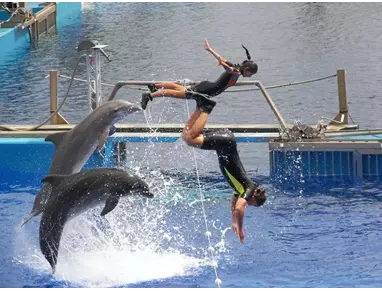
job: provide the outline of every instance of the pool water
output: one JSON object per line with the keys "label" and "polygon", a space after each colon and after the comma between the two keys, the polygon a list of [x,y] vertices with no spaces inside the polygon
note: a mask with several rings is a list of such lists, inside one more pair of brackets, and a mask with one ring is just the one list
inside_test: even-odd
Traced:
{"label": "pool water", "polygon": [[[234,63],[242,61],[245,55],[239,44],[244,43],[260,67],[256,77],[266,85],[282,84],[331,75],[338,69],[345,69],[350,113],[353,120],[363,128],[377,128],[381,126],[380,110],[381,74],[381,19],[382,5],[378,3],[98,3],[85,2],[80,17],[72,19],[72,24],[52,31],[30,47],[13,51],[0,61],[0,124],[38,124],[48,117],[49,70],[56,69],[63,75],[71,75],[78,57],[76,46],[85,39],[93,39],[107,45],[106,51],[114,60],[109,63],[102,59],[102,81],[108,83],[124,80],[172,80],[177,79],[214,80],[221,72],[214,59],[202,49],[205,36],[215,50]],[[136,197],[125,199],[104,219],[99,219],[100,207],[76,218],[66,225],[60,249],[56,275],[51,275],[48,264],[40,252],[38,238],[39,216],[22,228],[18,227],[21,219],[29,213],[42,178],[40,168],[33,177],[22,174],[35,162],[25,161],[16,155],[12,183],[8,172],[0,170],[0,287],[215,287],[215,276],[209,255],[194,161],[188,147],[181,142],[167,145],[131,143],[127,150],[130,159],[123,167],[140,173],[156,191],[156,197],[150,201]],[[227,230],[231,223],[229,208],[230,190],[218,171],[217,159],[213,152],[197,151],[196,156],[209,229],[218,262],[217,271],[223,287],[381,287],[381,184],[379,180],[358,182],[332,181],[316,184],[303,178],[293,181],[287,179],[269,180],[268,144],[239,143],[240,157],[251,176],[267,188],[268,200],[262,208],[247,208],[245,219],[245,243],[241,245],[231,230]],[[338,113],[337,82],[332,78],[325,81],[272,90],[270,94],[288,124],[298,119],[307,124],[314,124],[323,116],[331,119]],[[278,123],[261,93],[222,93],[208,122],[216,124]],[[169,123],[184,124],[187,119],[185,101],[163,98],[151,103],[152,123]],[[75,83],[62,110],[63,116],[71,123],[78,123],[88,112],[87,88],[85,83]],[[139,103],[140,92],[122,89],[116,97]],[[68,81],[60,78],[59,95],[61,101],[67,90]],[[125,121],[132,123],[145,123],[144,115],[134,114]],[[46,157],[27,152],[34,158],[46,164]],[[76,77],[86,78],[85,67],[81,66]],[[103,99],[107,99],[111,88],[103,88]]]}
{"label": "pool water", "polygon": [[[149,200],[136,197],[125,198],[105,219],[100,219],[99,214],[102,208],[98,207],[70,221],[65,227],[60,249],[56,275],[51,275],[49,265],[39,250],[38,236],[39,218],[35,218],[22,229],[19,225],[21,219],[29,212],[39,185],[8,185],[4,183],[0,185],[0,213],[1,217],[0,260],[2,267],[0,271],[1,287],[214,287],[215,276],[207,249],[208,245],[197,184],[196,175],[167,173],[150,171],[145,173],[149,184],[157,195],[154,199]],[[230,228],[230,214],[229,210],[230,192],[218,172],[202,176],[202,191],[205,196],[204,204],[213,247],[218,264],[217,272],[223,287],[378,287],[382,285],[380,256],[382,192],[379,182],[371,181],[359,185],[327,187],[301,187],[296,198],[296,192],[274,187],[266,176],[255,176],[268,190],[268,200],[262,208],[247,208],[245,219],[245,243],[241,244]],[[256,173],[250,172],[254,178]]]}

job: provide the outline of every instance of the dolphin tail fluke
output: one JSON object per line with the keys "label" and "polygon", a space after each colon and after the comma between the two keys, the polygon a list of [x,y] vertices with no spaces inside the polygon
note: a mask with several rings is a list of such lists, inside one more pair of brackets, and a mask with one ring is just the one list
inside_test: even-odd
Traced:
{"label": "dolphin tail fluke", "polygon": [[63,230],[63,226],[58,218],[53,218],[49,216],[43,215],[40,224],[39,236],[40,246],[41,251],[48,262],[51,266],[53,275],[55,273],[58,255],[60,241]]}

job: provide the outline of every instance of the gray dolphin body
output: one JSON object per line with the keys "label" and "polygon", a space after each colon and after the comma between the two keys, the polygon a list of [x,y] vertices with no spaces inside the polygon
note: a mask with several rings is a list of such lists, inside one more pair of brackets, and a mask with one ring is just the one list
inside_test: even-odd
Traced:
{"label": "gray dolphin body", "polygon": [[113,210],[117,205],[120,197],[133,194],[141,195],[145,197],[152,198],[153,194],[150,193],[148,185],[140,178],[123,170],[111,168],[100,168],[82,171],[71,175],[51,175],[44,178],[40,181],[51,184],[52,192],[56,195],[51,195],[47,203],[41,219],[39,232],[40,248],[43,254],[52,267],[52,272],[55,273],[61,236],[66,222],[87,210],[100,204],[106,202],[104,207],[100,215],[103,216]]}
{"label": "gray dolphin body", "polygon": [[[105,143],[108,136],[112,134],[113,125],[121,120],[127,115],[141,110],[141,108],[126,101],[118,100],[106,102],[96,109],[87,116],[78,124],[74,128],[67,132],[51,134],[45,138],[45,141],[50,141],[54,143],[56,148],[54,156],[51,163],[48,175],[60,174],[61,175],[67,175],[79,172],[86,162],[96,149],[101,150]],[[21,225],[23,225],[35,216],[44,211],[44,206],[50,192],[48,186],[44,184],[39,192],[36,196],[32,210],[28,217],[24,218]]]}

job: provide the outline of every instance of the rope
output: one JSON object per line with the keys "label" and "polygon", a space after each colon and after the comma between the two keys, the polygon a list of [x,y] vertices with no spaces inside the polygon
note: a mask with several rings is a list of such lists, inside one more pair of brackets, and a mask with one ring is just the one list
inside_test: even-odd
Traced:
{"label": "rope", "polygon": [[[335,77],[338,75],[336,74],[328,76],[314,79],[302,81],[288,83],[284,84],[276,85],[265,87],[265,89],[271,89],[284,87],[303,84],[319,81]],[[252,88],[248,89],[243,89],[229,90],[225,91],[226,93],[239,92],[246,92],[250,91],[261,90],[258,88]],[[128,86],[122,86],[128,89],[138,90],[143,91],[147,91],[147,88],[139,88]],[[116,85],[105,83],[101,83],[101,85],[114,88],[115,86]],[[76,78],[73,79],[77,81],[86,82],[87,84],[87,80]],[[58,76],[60,77],[69,79],[71,77],[59,74]],[[185,82],[184,85],[187,85],[187,82]],[[180,82],[178,81],[173,81],[176,82]],[[194,83],[196,82],[192,82],[190,83]],[[154,80],[153,83],[155,83]]]}
{"label": "rope", "polygon": [[[139,88],[127,86],[124,86],[125,88],[135,90],[147,91],[147,88]],[[114,88],[115,86],[115,85],[107,83],[102,83],[100,84],[106,87],[109,87]],[[59,74],[58,73],[58,77],[69,79],[71,78],[71,77]],[[83,79],[75,78],[73,80],[82,82],[86,82],[87,83],[88,81]],[[47,75],[46,78],[48,77]]]}
{"label": "rope", "polygon": [[[222,281],[219,279],[217,269],[218,265],[216,260],[215,262],[214,249],[211,243],[211,233],[209,230],[207,222],[207,218],[204,205],[204,196],[201,190],[201,186],[198,167],[196,159],[195,149],[193,146],[192,149],[195,163],[195,167],[197,176],[198,185],[200,200],[201,200],[203,216],[206,230],[205,234],[207,238],[209,246],[208,249],[209,253],[210,251],[212,262],[212,266],[214,270],[215,276],[215,283],[220,289]],[[188,100],[186,100],[187,111],[188,113],[188,118],[190,118],[190,113],[189,109]]]}
{"label": "rope", "polygon": [[[288,83],[284,84],[276,85],[265,87],[265,89],[271,89],[284,87],[296,85],[304,84],[327,79],[332,78],[337,76],[337,74],[333,74],[335,75],[332,75],[320,78],[303,81]],[[257,88],[252,88],[250,89],[242,89],[230,90],[224,91],[228,93],[231,92],[245,92],[259,90],[261,89]]]}
{"label": "rope", "polygon": [[84,54],[79,57],[75,68],[72,75],[71,80],[70,82],[64,98],[62,102],[56,111],[55,111],[43,122],[36,126],[30,128],[24,129],[14,129],[9,127],[3,126],[0,125],[0,129],[6,130],[9,131],[32,131],[37,129],[48,122],[52,117],[58,113],[65,103],[69,94],[70,89],[74,79],[74,76],[76,72],[81,58],[87,55]]}

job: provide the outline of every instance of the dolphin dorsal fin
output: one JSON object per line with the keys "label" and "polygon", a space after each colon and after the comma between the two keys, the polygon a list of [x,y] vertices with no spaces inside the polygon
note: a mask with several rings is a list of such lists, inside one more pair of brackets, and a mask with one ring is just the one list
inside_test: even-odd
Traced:
{"label": "dolphin dorsal fin", "polygon": [[58,146],[63,138],[66,134],[66,132],[60,132],[52,134],[51,134],[46,137],[45,140],[45,141],[49,141],[53,143],[57,146]]}
{"label": "dolphin dorsal fin", "polygon": [[51,184],[52,187],[54,187],[60,184],[67,176],[68,175],[49,175],[41,179],[42,184],[43,183],[47,183]]}

